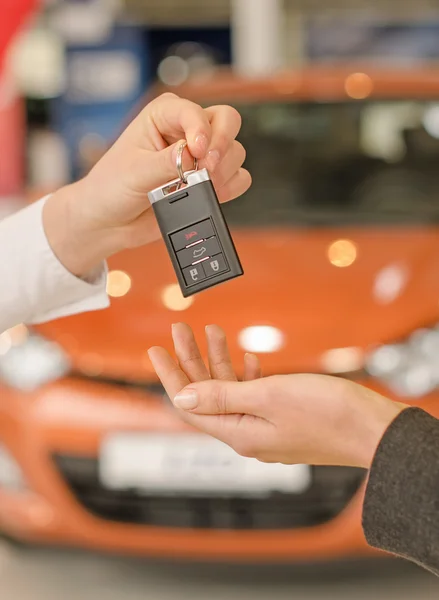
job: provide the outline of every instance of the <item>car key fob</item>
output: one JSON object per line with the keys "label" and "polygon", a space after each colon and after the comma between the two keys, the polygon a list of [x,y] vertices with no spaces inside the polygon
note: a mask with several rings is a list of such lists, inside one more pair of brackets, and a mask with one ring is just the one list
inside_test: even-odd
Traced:
{"label": "car key fob", "polygon": [[207,169],[195,170],[181,174],[181,164],[176,167],[182,177],[150,192],[148,196],[151,203],[178,279],[183,296],[187,297],[214,286],[242,275],[243,270]]}

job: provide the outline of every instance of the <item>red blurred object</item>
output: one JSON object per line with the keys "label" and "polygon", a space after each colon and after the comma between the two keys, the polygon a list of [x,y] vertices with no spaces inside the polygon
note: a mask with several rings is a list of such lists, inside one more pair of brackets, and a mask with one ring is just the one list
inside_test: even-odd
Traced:
{"label": "red blurred object", "polygon": [[0,73],[2,63],[11,40],[29,16],[36,8],[38,4],[38,0],[0,0]]}
{"label": "red blurred object", "polygon": [[12,197],[17,195],[22,191],[24,183],[24,155],[26,126],[24,104],[10,78],[0,75],[0,201],[2,197]]}
{"label": "red blurred object", "polygon": [[3,65],[8,48],[13,38],[36,8],[39,0],[0,0],[0,198],[14,195],[20,192],[23,186],[24,168],[23,160],[25,140],[25,122],[23,102],[5,70]]}

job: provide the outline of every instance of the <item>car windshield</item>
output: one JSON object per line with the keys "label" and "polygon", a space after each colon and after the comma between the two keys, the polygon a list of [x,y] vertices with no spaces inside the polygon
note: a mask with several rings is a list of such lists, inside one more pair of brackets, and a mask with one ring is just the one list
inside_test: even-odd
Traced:
{"label": "car windshield", "polygon": [[235,105],[242,115],[243,123],[240,139],[247,151],[246,165],[253,177],[253,188],[244,196],[224,207],[229,222],[240,226],[271,225],[311,225],[334,226],[346,224],[386,224],[437,223],[439,219],[439,102],[401,101],[397,102],[278,103]]}

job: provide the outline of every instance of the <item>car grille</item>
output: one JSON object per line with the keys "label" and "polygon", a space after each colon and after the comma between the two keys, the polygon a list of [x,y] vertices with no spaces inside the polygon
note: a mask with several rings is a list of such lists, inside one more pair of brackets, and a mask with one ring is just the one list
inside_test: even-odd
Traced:
{"label": "car grille", "polygon": [[290,494],[273,493],[270,497],[254,498],[168,496],[151,496],[138,490],[118,491],[104,489],[99,480],[97,459],[62,455],[53,455],[56,467],[79,503],[92,515],[108,521],[174,528],[228,529],[237,530],[259,530],[290,529],[316,526],[328,522],[341,513],[361,486],[366,473],[362,469],[339,467],[313,467],[312,486],[303,494]]}

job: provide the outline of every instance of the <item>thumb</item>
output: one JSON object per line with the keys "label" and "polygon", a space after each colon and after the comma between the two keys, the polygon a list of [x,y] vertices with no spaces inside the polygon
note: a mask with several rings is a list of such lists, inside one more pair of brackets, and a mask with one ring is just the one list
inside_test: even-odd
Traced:
{"label": "thumb", "polygon": [[232,414],[255,414],[256,404],[255,385],[256,381],[243,382],[214,380],[206,380],[206,381],[190,384],[177,394],[173,401],[175,407],[179,409],[189,411],[193,413],[207,415]]}
{"label": "thumb", "polygon": [[[141,167],[144,180],[143,186],[150,191],[160,186],[164,186],[168,182],[177,179],[179,176],[177,169],[177,159],[178,149],[184,140],[179,141],[159,151],[148,151],[148,155],[147,159],[143,158],[143,163]],[[194,170],[194,159],[190,154],[186,146],[183,153],[182,158],[183,172]]]}

